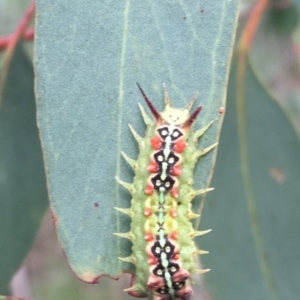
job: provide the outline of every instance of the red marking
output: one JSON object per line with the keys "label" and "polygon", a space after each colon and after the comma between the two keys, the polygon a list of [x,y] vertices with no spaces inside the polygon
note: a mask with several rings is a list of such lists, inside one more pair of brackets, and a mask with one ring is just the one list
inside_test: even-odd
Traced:
{"label": "red marking", "polygon": [[13,34],[0,40],[0,48],[6,48],[7,53],[12,53],[14,50],[19,40],[26,32],[27,28],[31,21],[34,15],[35,11],[35,4],[32,0],[22,18]]}
{"label": "red marking", "polygon": [[148,264],[152,265],[156,265],[158,262],[156,258],[152,255],[150,256],[148,256],[148,261],[147,259]]}
{"label": "red marking", "polygon": [[180,259],[180,253],[178,252],[174,254],[174,260],[175,260],[179,261]]}
{"label": "red marking", "polygon": [[180,258],[180,254],[179,253],[175,253],[173,256],[173,260],[176,261],[178,261]]}
{"label": "red marking", "polygon": [[189,272],[185,270],[182,267],[180,270],[173,275],[172,279],[175,281],[185,281],[190,278],[190,276]]}
{"label": "red marking", "polygon": [[187,143],[182,139],[180,140],[174,144],[173,149],[174,151],[178,153],[182,153],[187,146]]}
{"label": "red marking", "polygon": [[162,146],[162,142],[160,138],[158,136],[154,136],[150,141],[153,149],[156,150],[160,150]]}
{"label": "red marking", "polygon": [[193,292],[192,288],[188,285],[187,284],[179,290],[175,292],[176,298],[179,299],[192,299],[190,298],[193,293]]}
{"label": "red marking", "polygon": [[105,276],[115,280],[117,280],[120,278],[121,274],[120,274],[115,277],[113,277],[108,274],[102,274],[104,273],[97,275],[99,274],[90,273],[87,271],[83,273],[80,274],[76,273],[77,269],[76,271],[70,263],[69,264],[68,258],[63,248],[62,249],[62,250],[67,262],[68,262],[69,266],[74,273],[77,277],[77,278],[83,282],[91,284],[95,284],[99,283],[99,279],[103,276]]}
{"label": "red marking", "polygon": [[56,226],[57,228],[58,220],[53,210],[51,208],[51,215],[54,226],[55,228]]}
{"label": "red marking", "polygon": [[185,128],[190,128],[196,119],[202,108],[200,105],[190,116],[185,122],[182,127]]}
{"label": "red marking", "polygon": [[154,162],[149,162],[151,163],[147,166],[147,170],[152,173],[156,173],[160,170],[159,169],[158,165]]}
{"label": "red marking", "polygon": [[178,189],[179,188],[175,187],[171,190],[171,193],[172,197],[177,198],[178,198]]}
{"label": "red marking", "polygon": [[173,231],[170,236],[171,239],[176,240],[178,239],[178,233],[175,231]]}
{"label": "red marking", "polygon": [[219,114],[223,114],[225,112],[225,108],[224,107],[220,107],[218,111]]}
{"label": "red marking", "polygon": [[144,239],[149,242],[149,241],[153,241],[154,239],[152,234],[150,233],[145,233]]}
{"label": "red marking", "polygon": [[283,169],[278,168],[274,167],[269,170],[269,174],[278,182],[276,183],[281,183],[285,182],[286,178],[286,174]]}
{"label": "red marking", "polygon": [[155,291],[156,290],[164,286],[165,285],[165,281],[163,277],[156,277],[155,275],[151,275],[149,278],[147,285],[149,290]]}
{"label": "red marking", "polygon": [[29,40],[27,41],[33,40],[34,36],[34,30],[33,28],[29,28],[24,32],[24,36],[23,34],[25,40]]}
{"label": "red marking", "polygon": [[9,36],[2,36],[0,39],[0,49],[6,49],[4,48],[8,47],[9,43],[12,38],[10,34]]}
{"label": "red marking", "polygon": [[176,208],[172,208],[172,210],[170,212],[170,216],[174,218],[177,216],[177,209]]}
{"label": "red marking", "polygon": [[[14,34],[10,34],[10,35],[0,37],[0,50],[3,49],[7,48],[13,40],[14,36]],[[34,37],[34,29],[30,28],[29,28],[23,33],[23,38],[27,41],[32,41]]]}
{"label": "red marking", "polygon": [[101,273],[103,274],[97,274],[86,272],[80,274],[76,273],[76,271],[70,263],[69,263],[67,255],[65,253],[63,247],[62,250],[64,257],[65,255],[66,260],[69,265],[70,268],[73,272],[77,278],[83,282],[91,284],[97,284],[102,276],[109,277],[110,279],[119,280],[123,272],[124,273],[130,273],[131,275],[133,274],[128,271],[123,271],[114,277],[107,274]]}
{"label": "red marking", "polygon": [[152,212],[151,208],[145,208],[144,213],[145,216],[148,217],[152,214]]}
{"label": "red marking", "polygon": [[153,186],[149,184],[148,184],[145,190],[145,193],[148,195],[152,195],[154,190]]}
{"label": "red marking", "polygon": [[181,174],[182,170],[180,166],[174,166],[171,170],[171,175],[175,176],[179,176]]}
{"label": "red marking", "polygon": [[94,205],[94,207],[99,207],[99,203],[95,202]]}
{"label": "red marking", "polygon": [[93,280],[88,283],[95,284],[99,283],[99,279],[103,276],[101,275],[97,276],[95,276],[95,277],[91,279]]}

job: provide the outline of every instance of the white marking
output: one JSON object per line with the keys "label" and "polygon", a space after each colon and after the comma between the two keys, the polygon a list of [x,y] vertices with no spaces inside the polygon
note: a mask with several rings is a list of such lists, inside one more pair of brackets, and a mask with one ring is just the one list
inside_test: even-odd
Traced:
{"label": "white marking", "polygon": [[173,265],[173,268],[172,266],[170,270],[173,272],[177,271],[176,270],[176,269]]}
{"label": "white marking", "polygon": [[173,291],[172,282],[171,275],[167,270],[165,273],[165,276],[164,276],[166,280],[167,284],[168,287],[170,291],[169,290],[170,294],[173,294],[172,289]]}
{"label": "white marking", "polygon": [[166,268],[168,267],[168,262],[166,254],[163,252],[161,254],[161,259],[163,267]]}
{"label": "white marking", "polygon": [[178,131],[174,131],[173,133],[173,137],[175,137],[175,138],[179,136],[179,132]]}
{"label": "white marking", "polygon": [[163,162],[162,165],[162,171],[161,176],[160,176],[162,180],[165,180],[167,176],[167,169],[168,165],[167,162]]}
{"label": "white marking", "polygon": [[166,130],[164,130],[160,133],[164,136],[167,136],[168,135],[168,131]]}
{"label": "white marking", "polygon": [[173,164],[175,161],[174,157],[170,157],[172,158],[169,158],[168,162],[169,164]]}

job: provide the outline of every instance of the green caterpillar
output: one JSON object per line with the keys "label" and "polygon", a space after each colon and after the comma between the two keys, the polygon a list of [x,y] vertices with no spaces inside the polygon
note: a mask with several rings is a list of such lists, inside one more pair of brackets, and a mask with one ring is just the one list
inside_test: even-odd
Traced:
{"label": "green caterpillar", "polygon": [[194,260],[195,255],[207,253],[196,248],[193,238],[211,231],[195,231],[190,220],[200,216],[192,212],[191,203],[195,196],[212,190],[211,188],[196,190],[192,187],[194,181],[193,176],[194,167],[199,158],[214,148],[217,144],[212,145],[202,150],[197,149],[198,140],[214,122],[211,122],[203,128],[193,132],[191,128],[201,110],[201,105],[191,114],[189,112],[196,98],[197,94],[191,99],[184,109],[180,110],[172,107],[168,93],[164,85],[164,94],[165,108],[163,112],[158,112],[139,85],[138,86],[154,118],[153,122],[140,104],[140,110],[147,127],[146,136],[142,139],[130,125],[130,130],[138,143],[140,152],[137,160],[132,159],[122,152],[123,156],[136,173],[132,184],[123,182],[117,178],[118,182],[128,190],[132,196],[131,209],[119,208],[115,209],[130,216],[132,220],[130,232],[114,234],[132,241],[132,255],[119,260],[133,263],[136,268],[136,273],[131,287],[125,290],[134,297],[151,297],[155,300],[167,300],[171,299],[184,300],[190,300],[193,292],[191,286],[191,274],[200,274],[210,270],[197,270]]}

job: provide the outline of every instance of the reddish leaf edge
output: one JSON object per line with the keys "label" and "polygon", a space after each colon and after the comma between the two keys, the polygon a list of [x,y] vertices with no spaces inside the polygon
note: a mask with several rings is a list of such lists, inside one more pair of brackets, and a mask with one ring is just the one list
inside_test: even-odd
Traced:
{"label": "reddish leaf edge", "polygon": [[[91,274],[85,273],[87,274],[80,275],[75,271],[69,262],[68,257],[65,252],[65,251],[62,246],[61,248],[63,253],[70,268],[75,275],[80,281],[90,284],[95,284],[99,283],[101,277],[107,277],[114,280],[119,280],[122,275],[125,274],[129,274],[132,276],[134,276],[135,275],[131,272],[127,270],[122,271],[116,276],[115,277],[108,274],[102,274],[94,275],[96,274]],[[57,229],[58,221],[58,219],[53,209],[50,207],[52,221],[55,228],[56,229]]]}

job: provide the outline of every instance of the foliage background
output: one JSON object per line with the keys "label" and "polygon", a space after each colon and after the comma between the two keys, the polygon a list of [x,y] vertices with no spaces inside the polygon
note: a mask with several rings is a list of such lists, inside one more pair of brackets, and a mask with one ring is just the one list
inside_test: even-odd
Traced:
{"label": "foliage background", "polygon": [[[299,199],[300,192],[299,185],[299,129],[299,4],[285,1],[252,1],[243,3],[241,8],[239,29],[228,88],[228,98],[215,171],[212,184],[217,189],[207,197],[203,216],[201,222],[201,229],[214,228],[212,233],[197,240],[203,248],[209,250],[211,254],[201,257],[203,266],[212,268],[211,272],[205,276],[205,289],[197,294],[199,299],[295,299],[300,292],[298,283],[300,254]],[[122,292],[123,288],[128,286],[128,277],[118,281],[102,278],[99,285],[88,285],[78,280],[71,271],[61,250],[51,222],[50,213],[46,212],[35,242],[21,269],[13,281],[13,295],[39,299],[110,299],[131,299]],[[0,285],[2,294],[7,293],[5,286],[32,243],[24,233],[34,236],[46,207],[46,199],[37,207],[38,199],[45,197],[35,196],[22,208],[14,206],[14,202],[10,201],[12,212],[15,210],[21,214],[16,218],[19,224],[9,226],[10,221],[6,221],[0,228],[9,228],[13,231],[1,230],[0,255],[11,266],[5,258],[4,245],[5,239],[17,243],[6,250],[18,256],[9,272],[0,271]],[[0,34],[7,34],[13,31],[16,23],[26,8],[28,1],[10,1],[0,0]],[[267,4],[259,19],[260,23],[254,39],[249,46],[247,60],[243,62],[242,50],[239,43],[240,37],[245,31],[245,25],[258,4],[263,2]],[[15,65],[30,73],[32,54],[31,48],[27,46],[26,53],[17,51],[18,64],[11,64],[11,70],[21,74],[19,81],[24,87],[33,86],[27,80],[31,75],[22,75]],[[29,119],[22,109],[22,114],[13,114],[18,131],[25,136],[30,147],[34,144],[22,130],[20,119]],[[243,75],[240,68],[242,62],[246,64],[243,98],[240,94],[238,82]],[[8,220],[10,215],[2,199],[0,213],[7,215],[1,221]],[[17,162],[13,175],[27,166],[23,161]],[[8,128],[2,126],[2,137],[6,144]],[[29,218],[35,224],[30,231],[26,223]],[[7,85],[15,81],[16,75],[7,78]],[[11,189],[21,186],[16,175],[15,184]],[[17,85],[12,85],[4,94],[15,90]],[[32,89],[25,89],[21,94],[33,93]],[[17,244],[21,240],[19,234],[24,238],[25,243]],[[39,153],[36,149],[28,152]],[[23,99],[18,93],[16,98]]]}

